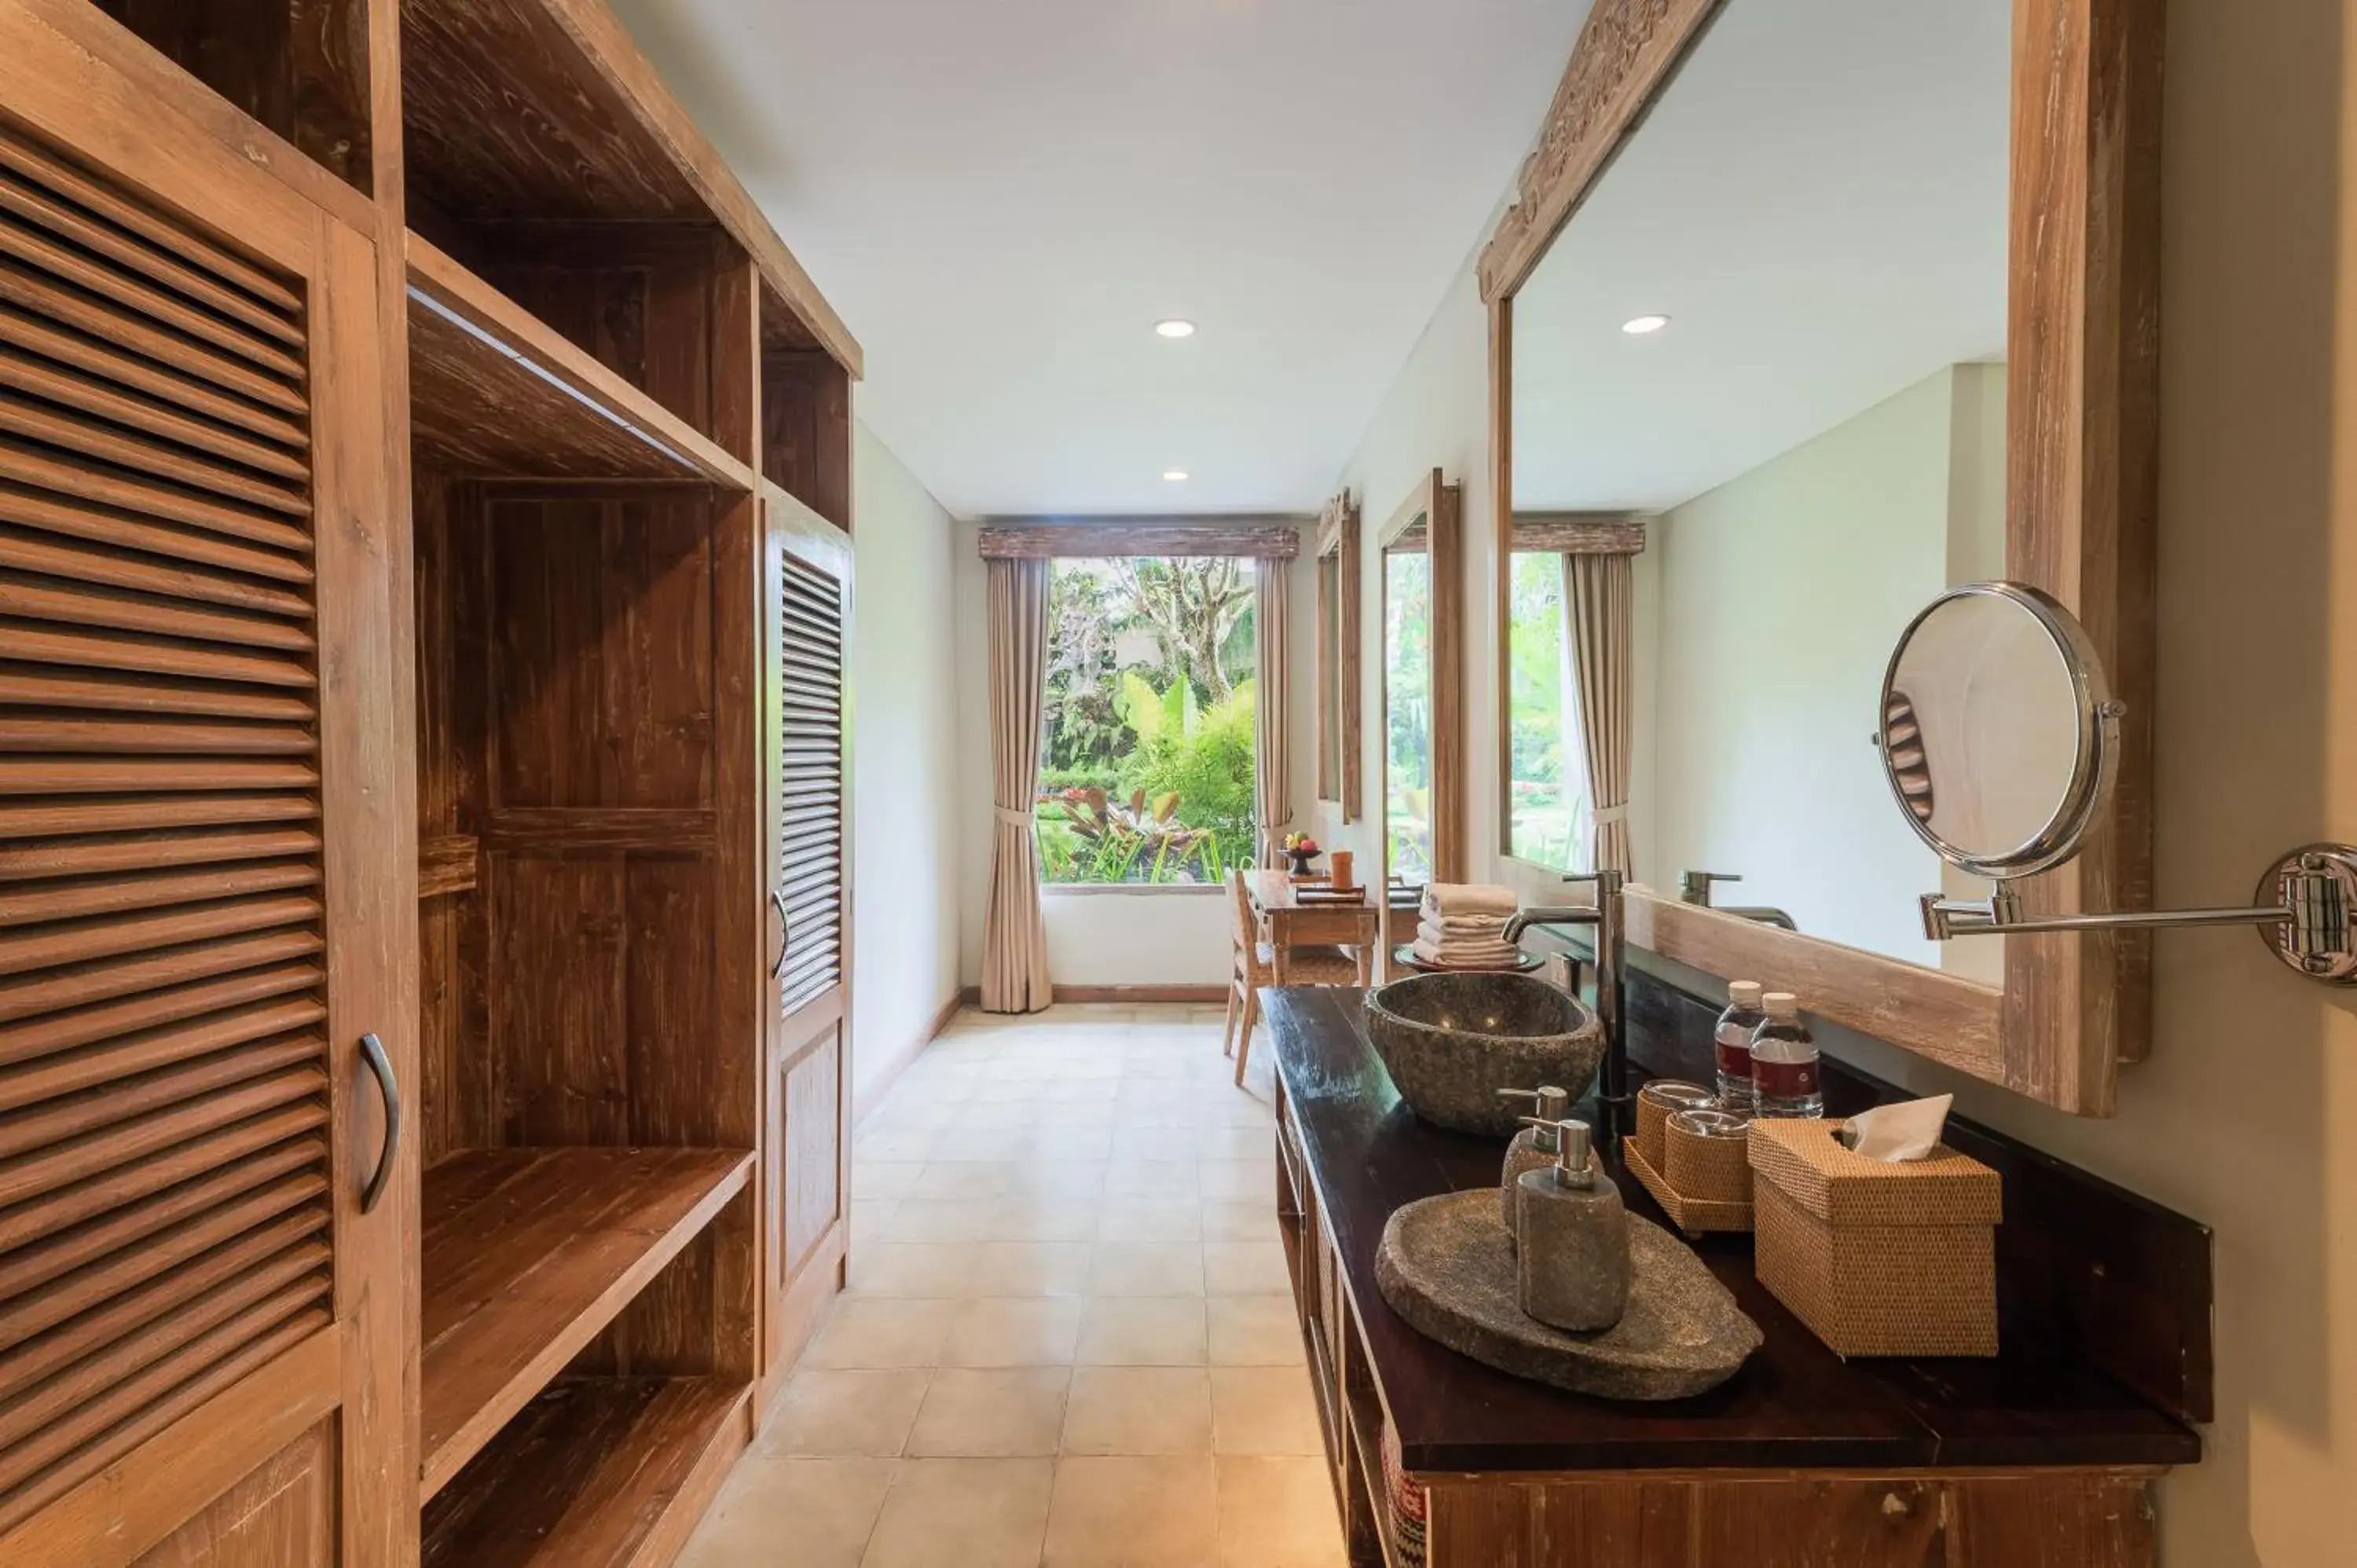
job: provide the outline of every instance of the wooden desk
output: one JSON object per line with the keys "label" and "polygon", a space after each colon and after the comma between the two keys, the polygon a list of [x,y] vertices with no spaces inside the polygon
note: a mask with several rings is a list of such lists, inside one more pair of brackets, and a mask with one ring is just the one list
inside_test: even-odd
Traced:
{"label": "wooden desk", "polygon": [[1364,903],[1301,902],[1288,873],[1281,869],[1263,869],[1245,873],[1245,885],[1257,918],[1265,929],[1273,950],[1273,984],[1281,987],[1290,983],[1288,953],[1294,947],[1335,946],[1353,950],[1358,961],[1360,983],[1367,983],[1379,974],[1380,912],[1371,891]]}

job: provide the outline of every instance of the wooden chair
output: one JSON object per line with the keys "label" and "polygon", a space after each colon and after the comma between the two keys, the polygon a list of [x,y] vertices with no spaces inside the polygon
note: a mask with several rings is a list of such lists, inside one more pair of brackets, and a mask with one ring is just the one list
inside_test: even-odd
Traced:
{"label": "wooden chair", "polygon": [[[1262,937],[1242,871],[1230,873],[1229,882],[1235,910],[1232,944],[1232,975],[1222,1052],[1235,1057],[1235,1081],[1241,1085],[1245,1074],[1251,1036],[1258,1020],[1257,989],[1274,983],[1275,950]],[[1357,956],[1342,949],[1322,946],[1296,949],[1288,957],[1289,979],[1307,984],[1358,984],[1361,979]]]}

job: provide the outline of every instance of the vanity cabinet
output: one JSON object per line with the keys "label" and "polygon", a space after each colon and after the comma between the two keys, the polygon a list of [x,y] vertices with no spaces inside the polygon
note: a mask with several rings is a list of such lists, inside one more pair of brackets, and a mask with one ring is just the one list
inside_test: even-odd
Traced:
{"label": "vanity cabinet", "polygon": [[851,628],[848,474],[857,347],[599,0],[23,0],[0,8],[0,1563],[654,1568],[678,1552],[843,1279],[848,1058],[844,661]]}
{"label": "vanity cabinet", "polygon": [[[1398,1568],[1405,1563],[1383,1460],[1427,1493],[1423,1560],[1433,1568],[2147,1568],[2156,1561],[2149,1483],[2171,1466],[2199,1459],[2200,1442],[2186,1423],[2065,1348],[2016,1336],[1993,1362],[1839,1361],[1751,1277],[1748,1239],[1713,1238],[1701,1248],[1706,1264],[1761,1327],[1767,1342],[1733,1380],[1703,1396],[1658,1405],[1576,1396],[1497,1372],[1421,1337],[1391,1311],[1374,1285],[1374,1254],[1385,1220],[1400,1205],[1439,1193],[1493,1186],[1503,1144],[1428,1128],[1405,1112],[1364,1035],[1356,995],[1308,987],[1264,993],[1275,1040],[1278,1099],[1275,1201],[1351,1561],[1361,1568]],[[1667,1223],[1615,1159],[1608,1163],[1633,1212]]]}

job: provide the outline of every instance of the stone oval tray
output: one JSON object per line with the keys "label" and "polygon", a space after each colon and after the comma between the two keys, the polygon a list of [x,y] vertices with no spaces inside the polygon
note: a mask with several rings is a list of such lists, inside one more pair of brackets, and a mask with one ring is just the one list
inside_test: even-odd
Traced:
{"label": "stone oval tray", "polygon": [[1728,1380],[1763,1342],[1760,1331],[1691,1251],[1652,1222],[1630,1215],[1632,1275],[1627,1312],[1612,1328],[1590,1335],[1558,1331],[1523,1314],[1518,1305],[1517,1263],[1499,1218],[1495,1190],[1472,1190],[1424,1199],[1400,1208],[1387,1221],[1377,1256],[1377,1282],[1384,1300],[1413,1327],[1447,1347],[1510,1374],[1605,1399],[1668,1401],[1702,1393]]}

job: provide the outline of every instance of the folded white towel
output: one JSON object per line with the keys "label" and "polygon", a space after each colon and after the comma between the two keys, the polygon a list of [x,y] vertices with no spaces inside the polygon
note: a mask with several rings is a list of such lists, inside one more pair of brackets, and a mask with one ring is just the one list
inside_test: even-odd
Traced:
{"label": "folded white towel", "polygon": [[1419,925],[1415,944],[1454,962],[1512,963],[1516,949],[1494,934],[1471,937],[1453,934],[1437,929],[1427,922]]}
{"label": "folded white towel", "polygon": [[1513,968],[1516,962],[1515,950],[1501,942],[1491,947],[1476,946],[1470,948],[1456,943],[1435,943],[1420,938],[1409,949],[1418,962],[1438,968],[1472,970]]}
{"label": "folded white towel", "polygon": [[1424,907],[1446,916],[1485,912],[1509,917],[1519,908],[1519,899],[1512,888],[1491,885],[1454,885],[1434,883],[1426,886]]}
{"label": "folded white towel", "polygon": [[1493,921],[1484,924],[1461,927],[1454,922],[1437,922],[1426,915],[1418,921],[1417,937],[1436,943],[1471,946],[1503,946],[1502,923]]}
{"label": "folded white towel", "polygon": [[1479,937],[1496,937],[1502,932],[1507,917],[1492,913],[1440,916],[1428,909],[1419,911],[1420,928],[1454,935],[1469,935]]}

